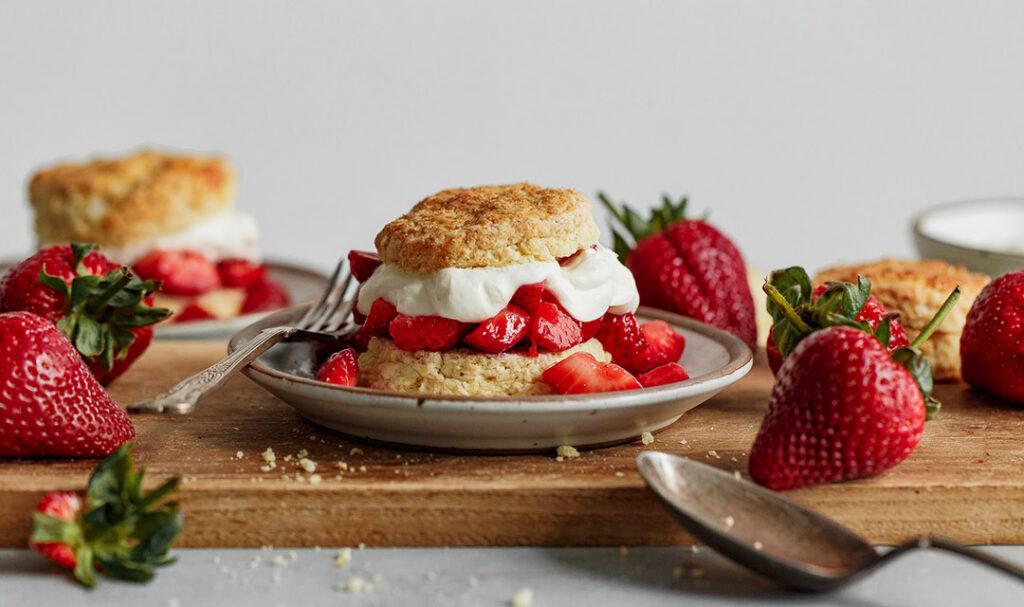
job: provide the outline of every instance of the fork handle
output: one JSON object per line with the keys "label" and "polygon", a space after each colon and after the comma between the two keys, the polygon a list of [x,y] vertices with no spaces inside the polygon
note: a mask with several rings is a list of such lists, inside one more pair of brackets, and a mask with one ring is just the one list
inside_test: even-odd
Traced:
{"label": "fork handle", "polygon": [[223,383],[238,371],[246,366],[276,344],[289,337],[297,331],[294,327],[279,326],[262,330],[250,341],[229,356],[200,372],[180,382],[165,392],[154,397],[133,403],[127,407],[130,412],[150,412],[163,413],[168,412],[184,414],[191,412],[201,397]]}

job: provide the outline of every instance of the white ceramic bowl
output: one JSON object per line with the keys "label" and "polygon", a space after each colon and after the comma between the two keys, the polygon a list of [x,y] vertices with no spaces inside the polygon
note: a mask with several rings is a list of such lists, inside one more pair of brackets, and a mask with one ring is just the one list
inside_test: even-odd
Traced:
{"label": "white ceramic bowl", "polygon": [[[646,431],[654,432],[678,420],[680,416],[742,378],[752,367],[752,354],[748,347],[732,334],[674,314],[648,308],[640,308],[641,319],[661,319],[673,325],[688,340],[681,363],[692,377],[687,381],[641,390],[565,396],[556,395],[513,397],[440,397],[336,386],[314,380],[314,345],[309,343],[280,344],[244,370],[248,377],[290,405],[310,421],[360,439],[408,447],[450,451],[496,452],[526,452],[550,450],[564,444],[580,447],[594,447],[630,441]],[[278,325],[298,317],[307,306],[300,306],[273,314],[238,333],[228,344],[232,352],[263,328]]]}
{"label": "white ceramic bowl", "polygon": [[996,276],[1024,268],[1024,198],[1002,197],[953,202],[934,206],[922,212],[914,219],[913,228],[915,243],[922,258],[940,259],[966,267],[970,270]]}

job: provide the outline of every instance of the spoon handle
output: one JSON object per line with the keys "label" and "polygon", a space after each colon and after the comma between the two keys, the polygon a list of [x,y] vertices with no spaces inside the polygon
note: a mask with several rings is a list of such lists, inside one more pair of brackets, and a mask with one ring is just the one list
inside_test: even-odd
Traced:
{"label": "spoon handle", "polygon": [[1024,568],[1008,561],[978,549],[941,536],[924,535],[917,539],[908,541],[899,545],[883,556],[881,560],[888,560],[913,549],[934,548],[951,552],[983,564],[1016,578],[1024,583]]}

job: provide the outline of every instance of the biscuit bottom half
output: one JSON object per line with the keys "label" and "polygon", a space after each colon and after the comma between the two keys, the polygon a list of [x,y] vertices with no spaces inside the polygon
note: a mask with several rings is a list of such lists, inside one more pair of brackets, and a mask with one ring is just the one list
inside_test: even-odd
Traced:
{"label": "biscuit bottom half", "polygon": [[418,351],[411,352],[398,349],[390,339],[371,338],[366,352],[359,356],[360,385],[375,389],[433,395],[496,396],[546,394],[552,392],[540,378],[546,369],[576,352],[588,352],[600,361],[609,362],[612,358],[595,338],[562,352],[542,353],[532,356],[519,353],[488,354],[468,349],[455,349],[443,352]]}

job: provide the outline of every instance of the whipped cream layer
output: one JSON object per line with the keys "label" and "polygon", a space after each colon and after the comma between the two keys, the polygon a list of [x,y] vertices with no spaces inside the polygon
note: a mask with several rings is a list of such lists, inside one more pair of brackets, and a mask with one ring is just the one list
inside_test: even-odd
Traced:
{"label": "whipped cream layer", "polygon": [[259,233],[257,223],[252,216],[234,209],[230,209],[217,214],[182,231],[119,246],[104,245],[100,247],[104,253],[117,262],[127,264],[134,262],[155,250],[189,250],[198,251],[214,261],[231,258],[242,258],[257,262],[261,259],[258,245]]}
{"label": "whipped cream layer", "polygon": [[597,319],[609,311],[618,314],[635,311],[640,301],[633,276],[610,249],[599,247],[584,249],[565,265],[554,262],[539,262],[490,268],[447,268],[428,275],[409,274],[384,264],[361,286],[356,309],[366,315],[375,299],[382,298],[393,304],[401,314],[418,316],[433,315],[470,323],[481,322],[494,316],[509,303],[517,289],[524,285],[543,282],[546,287],[575,319],[585,322]]}

